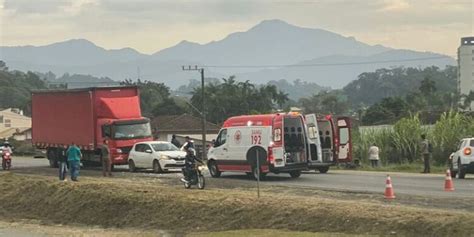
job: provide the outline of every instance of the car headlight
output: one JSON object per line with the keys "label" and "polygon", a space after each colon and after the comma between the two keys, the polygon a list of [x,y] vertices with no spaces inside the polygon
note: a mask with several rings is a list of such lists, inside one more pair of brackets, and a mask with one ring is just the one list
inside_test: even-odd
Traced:
{"label": "car headlight", "polygon": [[160,159],[166,160],[170,159],[170,157],[166,155],[162,155],[161,154]]}

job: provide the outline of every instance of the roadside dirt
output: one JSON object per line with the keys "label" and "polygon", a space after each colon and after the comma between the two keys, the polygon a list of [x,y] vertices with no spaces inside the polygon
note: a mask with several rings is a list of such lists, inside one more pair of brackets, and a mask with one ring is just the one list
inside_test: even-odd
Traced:
{"label": "roadside dirt", "polygon": [[110,228],[134,228],[148,230],[163,230],[176,235],[192,232],[220,231],[246,229],[273,229],[318,232],[336,232],[352,234],[361,234],[417,236],[445,236],[449,235],[468,236],[474,232],[474,214],[462,211],[448,211],[424,208],[409,207],[396,203],[383,204],[379,202],[371,203],[361,200],[340,200],[327,196],[310,193],[306,196],[296,195],[290,192],[278,192],[266,190],[262,198],[257,199],[253,188],[237,189],[185,190],[180,186],[170,186],[160,179],[107,179],[84,177],[79,183],[65,182],[58,182],[56,178],[33,175],[16,175],[8,172],[0,174],[0,217],[10,219],[34,219],[41,220],[43,224],[77,224]]}

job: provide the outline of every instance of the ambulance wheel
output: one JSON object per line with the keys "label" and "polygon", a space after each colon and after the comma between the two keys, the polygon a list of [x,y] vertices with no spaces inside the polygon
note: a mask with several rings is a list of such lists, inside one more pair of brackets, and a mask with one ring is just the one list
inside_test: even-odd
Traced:
{"label": "ambulance wheel", "polygon": [[212,160],[213,161],[210,161],[208,165],[209,171],[211,175],[211,177],[216,178],[217,178],[221,176],[221,172],[219,170],[216,162]]}
{"label": "ambulance wheel", "polygon": [[320,167],[316,169],[322,174],[326,174],[328,172],[329,168],[328,166],[324,167]]}
{"label": "ambulance wheel", "polygon": [[253,166],[252,169],[252,177],[256,180],[258,180],[259,177],[260,180],[264,180],[266,175],[266,173],[262,172],[260,168],[260,172],[258,172],[258,168],[255,166]]}
{"label": "ambulance wheel", "polygon": [[289,173],[292,178],[297,178],[301,176],[301,171],[299,170],[295,170],[297,171],[290,171]]}

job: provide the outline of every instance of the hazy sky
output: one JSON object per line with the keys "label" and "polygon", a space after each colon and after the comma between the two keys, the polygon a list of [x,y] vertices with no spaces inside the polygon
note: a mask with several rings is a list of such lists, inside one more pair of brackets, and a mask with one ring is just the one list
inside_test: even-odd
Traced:
{"label": "hazy sky", "polygon": [[371,44],[381,44],[397,48],[403,48],[444,53],[450,55],[455,55],[460,41],[459,37],[474,35],[474,0],[294,0],[115,0],[0,0],[0,45],[42,45],[74,38],[84,38],[92,41],[98,45],[109,49],[114,48],[132,47],[143,53],[153,53],[161,49],[172,46],[183,40],[204,43],[214,40],[220,40],[230,33],[238,31],[244,31],[266,19],[281,19],[291,24],[313,28],[321,28],[348,36],[352,36],[361,41]]}

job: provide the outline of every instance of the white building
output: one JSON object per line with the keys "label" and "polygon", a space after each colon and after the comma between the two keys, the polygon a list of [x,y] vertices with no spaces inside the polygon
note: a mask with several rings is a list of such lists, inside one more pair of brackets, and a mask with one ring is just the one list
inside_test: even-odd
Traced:
{"label": "white building", "polygon": [[[461,44],[458,49],[458,89],[461,95],[469,95],[470,91],[474,91],[474,37],[462,37],[461,40]],[[474,109],[474,101],[472,101],[470,110],[473,111]]]}

